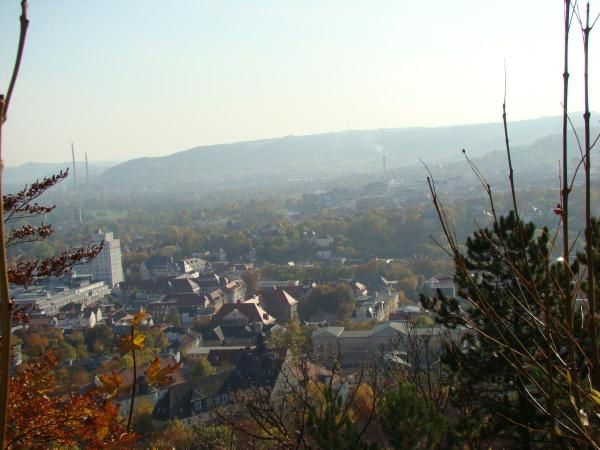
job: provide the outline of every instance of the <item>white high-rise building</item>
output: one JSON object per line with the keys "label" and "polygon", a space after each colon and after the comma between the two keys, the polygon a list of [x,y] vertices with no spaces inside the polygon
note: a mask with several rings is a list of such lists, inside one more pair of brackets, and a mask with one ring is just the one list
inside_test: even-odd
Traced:
{"label": "white high-rise building", "polygon": [[95,280],[99,280],[103,281],[112,288],[117,284],[124,281],[124,277],[122,265],[120,244],[120,240],[114,238],[112,232],[105,233],[101,230],[97,230],[92,237],[95,244],[98,244],[104,240],[104,245],[102,250],[92,261],[89,265],[89,269]]}

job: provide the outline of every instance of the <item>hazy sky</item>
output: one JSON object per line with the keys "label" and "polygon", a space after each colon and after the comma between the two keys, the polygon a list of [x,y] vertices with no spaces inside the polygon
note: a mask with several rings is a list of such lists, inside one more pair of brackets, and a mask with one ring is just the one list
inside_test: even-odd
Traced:
{"label": "hazy sky", "polygon": [[[372,0],[142,0],[30,0],[30,30],[23,65],[4,133],[4,159],[9,166],[29,161],[69,161],[72,140],[82,159],[85,150],[91,160],[121,160],[141,156],[165,155],[199,145],[296,134],[297,135],[340,130],[492,122],[501,120],[504,59],[508,66],[508,114],[512,120],[560,114],[562,94],[562,0],[430,0],[426,1]],[[0,89],[5,92],[18,34],[19,0],[0,0]],[[582,110],[580,34],[577,28],[572,35],[572,110]],[[594,82],[600,79],[600,58],[594,57],[590,66],[592,109],[600,109],[600,90]],[[598,55],[600,27],[592,39],[592,55]]]}

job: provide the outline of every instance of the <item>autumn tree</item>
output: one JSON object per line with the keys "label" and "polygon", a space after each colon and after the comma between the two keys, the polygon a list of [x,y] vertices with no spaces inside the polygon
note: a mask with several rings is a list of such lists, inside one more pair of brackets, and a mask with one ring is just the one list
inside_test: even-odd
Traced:
{"label": "autumn tree", "polygon": [[138,403],[134,410],[132,427],[135,432],[141,435],[147,435],[154,431],[154,426],[152,416],[154,405],[149,401],[145,400]]}
{"label": "autumn tree", "polygon": [[215,368],[213,367],[205,356],[200,356],[192,363],[191,372],[192,377],[196,378],[204,377],[215,374]]}
{"label": "autumn tree", "polygon": [[259,283],[260,277],[260,272],[257,270],[250,271],[246,271],[241,274],[241,278],[246,285],[246,297],[250,298],[258,292]]}
{"label": "autumn tree", "polygon": [[104,324],[100,324],[87,331],[84,340],[88,350],[90,353],[103,354],[111,352],[115,342],[115,338],[111,328]]}
{"label": "autumn tree", "polygon": [[193,443],[190,448],[194,450],[226,450],[236,448],[236,437],[232,428],[224,425],[219,425],[202,423],[198,423],[192,427],[193,437]]}
{"label": "autumn tree", "polygon": [[[119,338],[119,348],[124,357],[131,357],[133,374],[131,386],[122,386],[122,379],[119,374],[114,371],[110,374],[105,374],[100,377],[100,381],[106,391],[110,392],[110,396],[114,396],[119,390],[126,389],[131,389],[131,394],[126,429],[129,433],[132,429],[138,383],[138,354],[144,350],[146,335],[140,328],[140,325],[147,316],[144,311],[139,311],[132,317],[130,325],[130,332],[124,335]],[[173,382],[173,374],[180,367],[180,363],[170,364],[164,366],[161,364],[160,357],[156,356],[148,366],[144,373],[144,380],[147,385],[152,386],[162,386],[167,385]]]}
{"label": "autumn tree", "polygon": [[[448,347],[444,360],[456,378],[451,390],[452,401],[459,413],[459,438],[470,447],[497,445],[510,448],[599,448],[600,424],[598,417],[600,402],[600,346],[597,317],[599,236],[591,205],[591,149],[597,143],[590,138],[588,67],[590,33],[597,21],[590,14],[590,3],[586,2],[582,13],[577,2],[564,0],[563,145],[559,197],[553,211],[559,221],[556,232],[527,222],[521,216],[511,157],[506,111],[506,96],[503,105],[503,119],[508,170],[510,213],[499,215],[492,189],[483,174],[463,150],[467,163],[480,182],[487,199],[491,225],[478,230],[468,239],[465,247],[460,246],[430,172],[428,180],[431,195],[446,241],[443,247],[453,259],[455,266],[454,280],[459,289],[458,298],[447,298],[440,292],[429,305],[439,312],[439,320],[448,327],[463,325],[470,330],[461,341]],[[573,171],[566,170],[570,160],[567,148],[567,133],[570,120],[567,109],[569,72],[568,68],[569,32],[574,20],[579,24],[583,38],[584,66],[584,138],[578,141],[580,158]],[[583,188],[580,208],[570,200],[580,168]],[[579,234],[572,235],[573,212],[581,211],[579,221],[585,229]],[[581,250],[574,258],[573,249]]]}
{"label": "autumn tree", "polygon": [[364,442],[361,438],[361,432],[354,425],[349,414],[349,409],[344,405],[345,401],[340,392],[340,390],[332,385],[326,385],[322,391],[323,397],[322,402],[316,406],[309,402],[306,426],[307,434],[314,443],[316,448],[341,450],[345,449],[360,450],[377,449],[377,445]]}
{"label": "autumn tree", "polygon": [[301,314],[305,319],[309,319],[311,315],[318,311],[333,315],[342,320],[349,318],[352,312],[355,300],[351,288],[346,284],[339,284],[335,285],[325,284],[318,286],[312,290],[307,300],[300,305],[301,309]]}
{"label": "autumn tree", "polygon": [[389,379],[376,368],[363,368],[350,376],[345,374],[336,363],[330,370],[320,367],[304,355],[288,355],[280,372],[280,380],[275,389],[259,388],[238,395],[238,401],[242,406],[241,413],[217,409],[218,416],[237,432],[248,437],[253,445],[260,448],[303,449],[321,448],[356,449],[380,448],[381,444],[377,431],[377,424],[380,408]]}
{"label": "autumn tree", "polygon": [[174,420],[168,423],[167,423],[165,427],[154,435],[151,440],[151,446],[154,448],[191,448],[194,437],[192,428],[179,420]]}
{"label": "autumn tree", "polygon": [[273,330],[270,332],[267,340],[267,344],[269,348],[274,350],[279,349],[288,349],[296,356],[307,354],[310,348],[310,329],[301,327],[300,321],[294,320],[285,324],[281,329]]}
{"label": "autumn tree", "polygon": [[[47,239],[54,232],[49,224],[30,225],[27,221],[45,215],[55,207],[37,204],[37,199],[49,189],[67,177],[67,171],[36,181],[15,194],[4,194],[1,185],[2,164],[0,164],[0,192],[2,199],[0,203],[0,280],[0,326],[2,337],[0,348],[0,447],[5,447],[8,442],[6,429],[9,407],[9,396],[11,337],[11,325],[14,315],[21,319],[24,312],[15,309],[10,296],[9,283],[20,286],[29,286],[35,278],[63,275],[75,265],[83,263],[96,256],[102,250],[102,245],[75,249],[64,250],[55,256],[36,260],[20,261],[9,267],[6,249],[10,246]],[[0,163],[3,157],[2,146],[2,128],[8,117],[8,112],[22,60],[27,32],[29,25],[27,0],[21,0],[20,32],[15,61],[6,95],[0,95]],[[37,401],[44,402],[44,397],[34,397]],[[6,231],[6,224],[12,224],[10,231]]]}
{"label": "autumn tree", "polygon": [[154,433],[149,441],[152,448],[183,448],[191,450],[224,450],[236,448],[236,439],[232,428],[222,425],[204,423],[200,422],[192,426],[190,426],[178,420],[174,420],[166,424],[164,428]]}
{"label": "autumn tree", "polygon": [[118,408],[99,391],[92,391],[85,394],[75,394],[55,395],[56,381],[53,374],[58,361],[54,353],[46,353],[42,358],[23,364],[12,378],[8,412],[10,419],[7,429],[6,448],[31,448],[72,447],[99,448],[111,445],[124,446],[130,445],[135,436],[127,433],[123,424],[118,418]]}
{"label": "autumn tree", "polygon": [[171,325],[178,327],[180,327],[182,322],[181,321],[181,316],[179,313],[178,309],[176,307],[173,307],[169,308],[168,312],[165,318],[165,322]]}
{"label": "autumn tree", "polygon": [[438,408],[419,397],[413,384],[401,384],[386,392],[380,417],[382,427],[385,432],[392,447],[399,450],[408,449],[427,449],[434,448],[440,444],[446,428],[446,419]]}

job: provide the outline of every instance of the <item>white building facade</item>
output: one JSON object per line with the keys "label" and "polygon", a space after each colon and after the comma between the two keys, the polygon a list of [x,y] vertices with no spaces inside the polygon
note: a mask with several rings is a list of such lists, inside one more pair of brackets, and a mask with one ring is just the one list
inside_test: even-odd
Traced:
{"label": "white building facade", "polygon": [[65,287],[49,290],[43,287],[31,287],[28,289],[16,290],[12,292],[15,304],[21,307],[28,307],[38,311],[44,312],[49,316],[55,316],[59,314],[60,308],[70,303],[81,304],[83,308],[101,302],[110,292],[110,287],[100,280],[96,282],[83,284],[73,288]]}
{"label": "white building facade", "polygon": [[110,288],[114,288],[117,284],[124,281],[121,253],[120,240],[115,238],[112,232],[104,232],[101,230],[97,230],[92,237],[95,244],[98,244],[104,240],[104,246],[101,252],[88,264],[89,270],[95,280],[104,281]]}

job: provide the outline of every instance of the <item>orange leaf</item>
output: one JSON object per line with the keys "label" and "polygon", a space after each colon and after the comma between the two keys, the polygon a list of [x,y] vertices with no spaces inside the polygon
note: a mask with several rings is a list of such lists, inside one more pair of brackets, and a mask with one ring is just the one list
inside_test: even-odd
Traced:
{"label": "orange leaf", "polygon": [[112,374],[104,374],[99,376],[99,379],[102,385],[98,390],[103,393],[108,394],[110,398],[115,395],[122,383],[122,378],[120,374],[113,371]]}
{"label": "orange leaf", "polygon": [[142,322],[146,317],[146,313],[142,311],[140,311],[134,315],[134,317],[132,321],[132,325],[135,326]]}
{"label": "orange leaf", "polygon": [[148,368],[145,373],[146,377],[146,381],[150,384],[158,385],[162,385],[169,384],[173,382],[173,375],[178,368],[179,368],[181,364],[177,363],[173,365],[169,364],[168,366],[161,368],[160,360],[157,356],[152,362]]}

